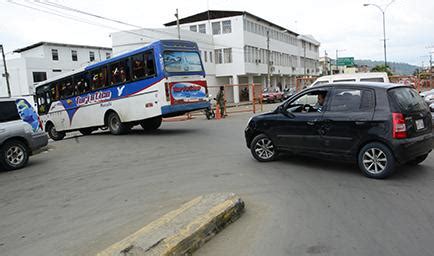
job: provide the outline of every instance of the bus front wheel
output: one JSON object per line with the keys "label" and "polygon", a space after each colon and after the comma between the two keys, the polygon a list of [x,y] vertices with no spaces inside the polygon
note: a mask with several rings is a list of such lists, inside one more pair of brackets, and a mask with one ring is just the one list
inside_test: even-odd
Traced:
{"label": "bus front wheel", "polygon": [[107,125],[111,133],[115,135],[119,135],[124,133],[128,130],[128,126],[126,124],[122,123],[117,113],[113,112],[111,112],[108,116],[107,121]]}
{"label": "bus front wheel", "polygon": [[49,137],[55,141],[58,141],[63,139],[66,135],[66,133],[65,132],[57,131],[54,125],[50,123],[47,127],[47,130]]}
{"label": "bus front wheel", "polygon": [[161,125],[162,121],[162,117],[161,116],[157,116],[152,118],[146,119],[140,122],[140,124],[145,131],[152,131],[158,129]]}

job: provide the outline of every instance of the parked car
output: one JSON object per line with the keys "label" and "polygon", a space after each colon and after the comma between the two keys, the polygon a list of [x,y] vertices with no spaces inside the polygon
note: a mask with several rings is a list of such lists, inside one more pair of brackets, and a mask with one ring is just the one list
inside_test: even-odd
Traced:
{"label": "parked car", "polygon": [[[274,160],[280,152],[284,151],[329,159],[352,161],[357,162],[362,172],[367,176],[373,178],[384,178],[388,176],[394,171],[396,164],[406,164],[417,165],[425,160],[432,149],[432,117],[428,107],[415,89],[405,85],[382,83],[348,83],[346,84],[332,84],[316,86],[302,91],[280,106],[275,111],[253,117],[248,123],[245,133],[246,143],[252,154],[258,161],[265,162]],[[324,98],[324,105],[318,104],[320,98]]]}
{"label": "parked car", "polygon": [[269,88],[265,88],[262,93],[262,98],[263,102],[271,103],[272,102],[279,102],[283,101],[284,97],[284,93],[279,91],[278,89],[274,89],[274,90]]}
{"label": "parked car", "polygon": [[315,86],[323,84],[341,82],[380,82],[389,83],[389,79],[387,73],[383,72],[370,72],[368,73],[364,73],[344,74],[340,74],[323,76],[318,78],[311,86]]}
{"label": "parked car", "polygon": [[21,168],[27,164],[29,156],[48,144],[48,137],[42,129],[42,124],[37,113],[28,101],[24,99],[0,99],[0,168],[7,170],[13,170]]}
{"label": "parked car", "polygon": [[430,104],[434,103],[434,89],[431,90],[423,92],[420,93],[420,95],[429,106]]}
{"label": "parked car", "polygon": [[296,92],[295,88],[285,88],[283,91],[283,99],[286,100],[295,94]]}

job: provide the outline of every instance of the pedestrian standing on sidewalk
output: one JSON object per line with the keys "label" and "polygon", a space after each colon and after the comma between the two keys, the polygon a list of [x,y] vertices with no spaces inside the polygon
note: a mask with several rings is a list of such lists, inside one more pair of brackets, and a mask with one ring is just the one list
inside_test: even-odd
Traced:
{"label": "pedestrian standing on sidewalk", "polygon": [[224,118],[225,115],[224,110],[225,99],[224,94],[224,86],[220,86],[219,92],[218,93],[216,97],[217,104],[219,105],[220,109],[220,113],[222,118]]}

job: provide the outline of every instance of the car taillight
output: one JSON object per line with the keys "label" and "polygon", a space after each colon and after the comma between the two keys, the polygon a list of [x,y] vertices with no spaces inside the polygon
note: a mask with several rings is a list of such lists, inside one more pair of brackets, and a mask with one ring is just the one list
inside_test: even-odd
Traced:
{"label": "car taillight", "polygon": [[170,103],[170,88],[169,83],[165,83],[165,89],[166,101],[169,101]]}
{"label": "car taillight", "polygon": [[392,113],[393,119],[393,138],[398,139],[408,138],[407,137],[407,133],[406,128],[405,119],[402,113]]}

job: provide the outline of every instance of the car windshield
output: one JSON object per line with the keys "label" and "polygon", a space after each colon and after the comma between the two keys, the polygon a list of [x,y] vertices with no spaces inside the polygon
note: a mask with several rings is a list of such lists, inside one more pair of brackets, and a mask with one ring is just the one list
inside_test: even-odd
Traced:
{"label": "car windshield", "polygon": [[417,91],[411,88],[403,87],[399,88],[397,88],[390,90],[389,91],[389,97],[391,97],[393,102],[399,107],[400,111],[407,112],[419,111],[427,109],[427,105],[421,97],[417,92]]}
{"label": "car windshield", "polygon": [[164,65],[167,72],[173,73],[196,72],[202,72],[203,70],[200,57],[197,52],[175,51],[165,51],[164,54]]}

